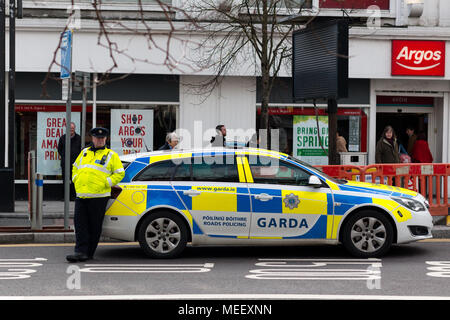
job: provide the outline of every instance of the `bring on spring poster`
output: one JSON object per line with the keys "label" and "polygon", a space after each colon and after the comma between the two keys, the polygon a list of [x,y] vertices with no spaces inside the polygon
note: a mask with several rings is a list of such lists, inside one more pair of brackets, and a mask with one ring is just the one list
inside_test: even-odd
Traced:
{"label": "bring on spring poster", "polygon": [[327,154],[328,150],[328,141],[329,137],[328,132],[328,116],[318,116],[320,135],[318,133],[316,116],[296,115],[293,118],[293,156],[311,165],[328,165],[328,158]]}

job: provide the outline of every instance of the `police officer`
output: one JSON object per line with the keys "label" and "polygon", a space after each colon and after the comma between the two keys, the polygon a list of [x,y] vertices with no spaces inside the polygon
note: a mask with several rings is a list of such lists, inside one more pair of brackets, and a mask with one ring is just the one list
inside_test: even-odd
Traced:
{"label": "police officer", "polygon": [[76,193],[74,221],[76,237],[75,253],[66,257],[69,262],[80,262],[92,259],[98,244],[100,237],[107,203],[110,197],[111,187],[115,185],[121,181],[125,174],[123,166],[117,153],[106,147],[106,139],[109,133],[107,129],[99,127],[93,128],[90,132],[92,139],[93,145],[87,148],[83,149],[73,164],[73,171],[72,180],[75,186]]}

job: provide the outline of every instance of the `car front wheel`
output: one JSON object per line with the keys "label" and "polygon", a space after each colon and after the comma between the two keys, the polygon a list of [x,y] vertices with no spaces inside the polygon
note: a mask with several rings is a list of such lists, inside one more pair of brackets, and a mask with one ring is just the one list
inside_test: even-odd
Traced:
{"label": "car front wheel", "polygon": [[363,258],[378,257],[387,253],[391,246],[393,241],[394,235],[393,227],[390,221],[382,213],[374,211],[363,211],[357,213],[349,218],[344,227],[342,241],[345,248],[354,256]]}
{"label": "car front wheel", "polygon": [[173,258],[179,255],[183,251],[186,246],[187,240],[187,228],[181,217],[171,212],[158,212],[145,217],[138,231],[138,239],[141,247],[147,255],[153,258]]}

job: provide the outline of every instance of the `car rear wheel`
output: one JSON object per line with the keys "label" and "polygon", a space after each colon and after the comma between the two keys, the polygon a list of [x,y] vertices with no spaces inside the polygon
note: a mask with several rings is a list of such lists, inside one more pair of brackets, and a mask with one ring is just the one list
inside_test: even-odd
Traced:
{"label": "car rear wheel", "polygon": [[173,258],[179,255],[183,251],[186,246],[187,240],[187,228],[181,217],[171,212],[158,212],[145,217],[138,231],[138,239],[141,247],[147,255],[153,258]]}
{"label": "car rear wheel", "polygon": [[354,256],[363,258],[378,257],[386,254],[392,245],[394,233],[392,224],[382,213],[374,211],[363,211],[357,213],[349,218],[344,227],[342,241],[345,248]]}

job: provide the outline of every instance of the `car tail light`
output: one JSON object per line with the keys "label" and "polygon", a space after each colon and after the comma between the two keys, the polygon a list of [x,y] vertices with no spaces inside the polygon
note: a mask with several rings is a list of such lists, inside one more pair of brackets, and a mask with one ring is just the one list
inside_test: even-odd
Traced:
{"label": "car tail light", "polygon": [[117,198],[120,194],[122,192],[122,188],[119,186],[116,185],[111,188],[111,199],[117,199]]}

